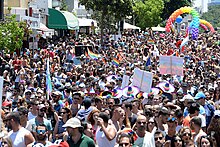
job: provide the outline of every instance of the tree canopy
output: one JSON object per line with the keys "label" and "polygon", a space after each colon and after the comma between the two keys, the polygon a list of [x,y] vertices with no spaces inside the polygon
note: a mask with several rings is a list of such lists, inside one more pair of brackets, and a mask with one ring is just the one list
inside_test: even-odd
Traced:
{"label": "tree canopy", "polygon": [[5,53],[9,53],[13,52],[17,49],[19,49],[21,48],[23,43],[24,29],[26,26],[24,22],[17,22],[15,18],[15,15],[10,15],[12,16],[6,16],[4,21],[0,22],[0,48],[2,51],[3,49]]}
{"label": "tree canopy", "polygon": [[164,20],[168,19],[171,14],[176,10],[182,7],[187,6],[191,6],[194,0],[163,0],[164,2],[164,8],[161,16],[163,20]]}
{"label": "tree canopy", "polygon": [[213,25],[214,28],[219,27],[220,27],[220,5],[215,5],[213,6],[209,6],[208,11],[209,12],[203,13],[203,14],[201,18],[209,22]]}
{"label": "tree canopy", "polygon": [[[101,36],[103,36],[103,30],[105,25],[111,25],[111,23],[115,24],[118,21],[122,20],[127,16],[131,14],[133,10],[132,9],[132,0],[79,0],[80,2],[80,4],[84,5],[87,10],[92,10],[98,15],[99,13],[99,17],[96,17],[100,27],[101,31]],[[104,20],[108,20],[108,17],[111,16],[111,21],[106,21]],[[101,38],[101,44],[103,40]],[[114,20],[116,21],[113,21]]]}
{"label": "tree canopy", "polygon": [[161,15],[164,8],[164,4],[163,0],[145,0],[141,1],[136,1],[134,6],[133,8],[135,12],[137,15],[137,25],[141,27],[143,29],[147,28],[145,27],[150,27],[158,25],[162,20]]}

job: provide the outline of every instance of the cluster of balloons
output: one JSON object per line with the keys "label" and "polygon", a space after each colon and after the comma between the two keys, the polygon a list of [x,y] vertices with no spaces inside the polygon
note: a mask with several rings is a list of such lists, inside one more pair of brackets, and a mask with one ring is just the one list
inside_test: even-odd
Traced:
{"label": "cluster of balloons", "polygon": [[168,20],[166,24],[165,30],[168,32],[172,31],[171,30],[171,26],[174,22],[179,23],[181,23],[182,19],[183,18],[179,16],[185,13],[191,14],[192,16],[192,20],[190,28],[190,30],[192,33],[192,37],[193,39],[197,39],[198,38],[199,28],[198,30],[200,22],[199,19],[199,14],[196,10],[191,7],[183,7],[179,9],[172,13]]}
{"label": "cluster of balloons", "polygon": [[187,13],[191,15],[192,17],[192,22],[190,24],[188,29],[187,29],[192,35],[192,39],[194,39],[194,40],[198,38],[199,30],[199,26],[201,26],[204,30],[208,30],[208,28],[209,28],[211,32],[215,32],[215,31],[212,25],[208,22],[204,20],[199,19],[199,14],[196,10],[191,7],[182,7],[171,14],[171,15],[167,21],[166,26],[165,28],[166,32],[170,32],[172,28],[174,22],[177,22],[175,23],[180,24],[182,22],[182,18],[181,15],[185,13]]}

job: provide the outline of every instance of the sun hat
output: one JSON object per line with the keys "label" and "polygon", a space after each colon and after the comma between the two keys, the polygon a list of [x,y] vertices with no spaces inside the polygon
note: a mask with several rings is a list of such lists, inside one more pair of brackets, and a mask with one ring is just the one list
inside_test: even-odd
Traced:
{"label": "sun hat", "polygon": [[127,98],[133,97],[134,98],[139,92],[140,91],[139,88],[138,88],[134,86],[128,86],[124,88],[122,93],[124,97],[128,97]]}
{"label": "sun hat", "polygon": [[166,93],[171,93],[175,91],[175,90],[174,86],[167,82],[161,82],[163,83],[159,83],[156,87],[162,88],[161,89],[162,91]]}
{"label": "sun hat", "polygon": [[102,98],[112,98],[113,97],[113,93],[110,91],[104,91],[102,92],[98,95]]}
{"label": "sun hat", "polygon": [[117,78],[118,80],[118,76],[116,75],[110,75],[106,78],[108,82],[112,82],[116,80]]}
{"label": "sun hat", "polygon": [[122,95],[122,90],[120,89],[113,89],[112,94],[113,92],[113,97],[116,98],[120,98]]}
{"label": "sun hat", "polygon": [[157,88],[151,88],[149,93],[145,93],[147,92],[143,93],[144,98],[148,98],[148,96],[150,96],[154,95],[154,96],[159,94],[160,90]]}
{"label": "sun hat", "polygon": [[61,127],[67,128],[65,127],[77,128],[81,128],[82,126],[80,120],[78,118],[74,117],[75,118],[71,118]]}

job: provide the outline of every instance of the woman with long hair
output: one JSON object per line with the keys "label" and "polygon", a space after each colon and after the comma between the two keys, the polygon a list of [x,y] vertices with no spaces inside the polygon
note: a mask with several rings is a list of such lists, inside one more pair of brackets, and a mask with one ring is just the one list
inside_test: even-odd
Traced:
{"label": "woman with long hair", "polygon": [[157,128],[156,122],[154,118],[155,117],[151,117],[147,123],[147,131],[151,133],[152,133],[153,130],[156,126]]}
{"label": "woman with long hair", "polygon": [[123,130],[125,128],[131,128],[131,125],[127,114],[122,108],[123,112],[121,112],[120,116],[121,114],[121,116],[119,120],[119,126],[120,130]]}
{"label": "woman with long hair", "polygon": [[54,138],[57,139],[63,139],[63,138],[65,131],[66,133],[65,128],[61,127],[68,121],[66,120],[69,120],[72,116],[71,112],[69,108],[62,108],[59,113],[59,117],[58,122],[57,120],[54,130],[53,134],[54,132]]}
{"label": "woman with long hair", "polygon": [[182,137],[182,140],[184,143],[192,139],[192,130],[188,127],[184,127],[179,130],[179,135],[181,139]]}
{"label": "woman with long hair", "polygon": [[0,143],[1,147],[12,147],[12,142],[10,138],[8,137],[3,137],[1,141],[1,145]]}
{"label": "woman with long hair", "polygon": [[[87,120],[90,124],[91,123],[93,130],[93,132],[94,136],[95,136],[97,128],[98,128],[97,120],[100,112],[98,109],[93,109],[95,110],[91,110],[93,111],[88,115]],[[94,140],[96,140],[95,137]]]}

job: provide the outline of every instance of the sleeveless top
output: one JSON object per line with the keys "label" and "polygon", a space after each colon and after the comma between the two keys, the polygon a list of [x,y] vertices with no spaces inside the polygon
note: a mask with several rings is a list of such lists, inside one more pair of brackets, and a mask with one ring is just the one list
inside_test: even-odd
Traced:
{"label": "sleeveless top", "polygon": [[31,132],[26,129],[22,127],[23,128],[21,128],[16,132],[10,131],[8,135],[11,140],[13,144],[13,147],[26,147],[25,142],[25,135],[30,133]]}
{"label": "sleeveless top", "polygon": [[[57,134],[61,134],[61,133],[65,132],[66,129],[62,127],[65,123],[64,124],[63,120],[59,120],[58,125],[58,130]],[[64,138],[62,137],[62,136],[58,138],[60,139]]]}
{"label": "sleeveless top", "polygon": [[113,140],[109,141],[105,135],[105,133],[99,129],[101,129],[102,128],[98,128],[96,132],[96,142],[99,147],[114,147],[116,143],[116,135],[115,138]]}

